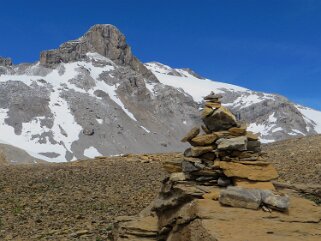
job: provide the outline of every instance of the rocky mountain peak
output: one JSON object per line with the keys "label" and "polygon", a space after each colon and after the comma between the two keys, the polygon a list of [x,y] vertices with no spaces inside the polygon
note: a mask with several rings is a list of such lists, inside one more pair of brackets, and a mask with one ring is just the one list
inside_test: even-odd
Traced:
{"label": "rocky mountain peak", "polygon": [[67,63],[82,60],[86,58],[86,54],[90,52],[97,53],[108,58],[118,65],[127,66],[140,73],[146,78],[153,81],[158,82],[156,77],[133,55],[130,47],[126,41],[126,37],[115,26],[108,24],[98,24],[93,26],[81,37],[75,40],[69,41],[60,45],[58,49],[43,51],[40,56],[40,64],[47,67],[51,68],[60,63]]}
{"label": "rocky mountain peak", "polygon": [[12,60],[9,58],[5,58],[0,56],[0,66],[5,66],[5,67],[13,65],[12,64]]}

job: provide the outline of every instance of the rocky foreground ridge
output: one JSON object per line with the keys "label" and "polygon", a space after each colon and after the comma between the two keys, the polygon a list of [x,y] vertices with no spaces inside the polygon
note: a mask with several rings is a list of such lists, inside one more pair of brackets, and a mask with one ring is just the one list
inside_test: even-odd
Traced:
{"label": "rocky foreground ridge", "polygon": [[[294,104],[280,96],[256,92],[240,87],[205,79],[189,69],[174,69],[159,63],[141,63],[134,55],[123,34],[114,26],[106,24],[99,24],[94,26],[80,38],[64,43],[56,49],[43,51],[38,62],[14,65],[9,58],[0,58],[0,143],[6,145],[8,159],[14,163],[25,160],[29,162],[42,160],[59,162],[90,158],[97,156],[117,155],[126,153],[169,152],[185,149],[186,144],[179,142],[180,137],[193,126],[201,121],[198,115],[202,100],[210,88],[219,93],[224,94],[223,103],[230,108],[237,117],[250,123],[248,129],[260,134],[261,141],[269,142],[299,136],[312,135],[321,132],[321,116],[320,112]],[[11,150],[16,150],[20,155],[16,155]]]}
{"label": "rocky foreground ridge", "polygon": [[200,135],[200,128],[193,128],[181,141],[187,141],[193,146],[184,152],[184,158],[165,161],[164,168],[172,174],[164,179],[159,195],[151,205],[138,216],[130,217],[120,217],[116,219],[115,226],[111,239],[115,241],[134,240],[195,241],[199,240],[210,241],[237,240],[319,240],[321,236],[321,208],[312,202],[277,190],[271,181],[279,176],[276,170],[262,155],[259,141],[253,133],[247,131],[245,125],[237,122],[236,118],[229,110],[222,106],[220,100],[221,96],[213,94],[205,97],[205,107],[202,114],[204,134]]}

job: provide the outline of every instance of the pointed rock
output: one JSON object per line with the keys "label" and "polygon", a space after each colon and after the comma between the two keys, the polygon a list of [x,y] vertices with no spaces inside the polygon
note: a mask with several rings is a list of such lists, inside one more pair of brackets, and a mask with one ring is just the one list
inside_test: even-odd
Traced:
{"label": "pointed rock", "polygon": [[200,128],[195,127],[191,129],[186,135],[186,136],[181,139],[181,142],[185,142],[189,141],[197,136],[200,132]]}
{"label": "pointed rock", "polygon": [[237,125],[237,121],[234,115],[226,108],[222,106],[221,107],[217,109],[210,115],[202,119],[207,128],[211,131],[216,131],[227,130],[233,127],[236,127]]}

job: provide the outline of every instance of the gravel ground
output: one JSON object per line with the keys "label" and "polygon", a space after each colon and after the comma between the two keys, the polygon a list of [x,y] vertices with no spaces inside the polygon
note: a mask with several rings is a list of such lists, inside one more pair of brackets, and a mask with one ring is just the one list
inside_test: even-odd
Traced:
{"label": "gravel ground", "polygon": [[[0,165],[0,240],[32,241],[37,240],[96,240],[107,240],[107,234],[110,229],[113,218],[122,215],[135,215],[151,203],[160,188],[160,182],[166,174],[161,167],[162,160],[178,155],[172,152],[172,154],[138,155],[131,155],[124,157],[105,158],[61,164],[13,165]],[[275,143],[264,146],[264,151],[268,152],[270,161],[274,163],[278,170],[280,175],[279,181],[284,181],[292,183],[321,184],[321,135],[307,138],[294,139]]]}
{"label": "gravel ground", "polygon": [[159,162],[149,162],[143,159],[132,157],[126,158],[114,158],[106,160],[84,161],[67,164],[52,164],[5,166],[0,167],[0,240],[107,240],[107,232],[110,227],[113,217],[121,215],[135,215],[147,206],[155,197],[160,187],[160,181],[164,175]]}
{"label": "gravel ground", "polygon": [[267,152],[269,156],[269,160],[275,165],[279,173],[279,181],[300,184],[300,183],[307,184],[321,184],[321,135],[317,135],[309,137],[301,138],[297,138],[279,142],[274,143],[264,146],[263,150]]}

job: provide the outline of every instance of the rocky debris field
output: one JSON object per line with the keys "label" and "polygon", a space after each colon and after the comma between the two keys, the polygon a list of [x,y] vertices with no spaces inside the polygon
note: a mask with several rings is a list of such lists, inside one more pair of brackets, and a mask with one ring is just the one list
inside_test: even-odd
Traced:
{"label": "rocky debris field", "polygon": [[136,214],[149,204],[155,197],[160,187],[160,181],[164,175],[159,162],[170,155],[160,155],[116,157],[107,159],[99,159],[61,164],[16,165],[0,166],[0,240],[24,240],[28,241],[35,240],[106,240],[108,231],[113,218],[120,215],[132,215]]}
{"label": "rocky debris field", "polygon": [[321,135],[307,137],[291,139],[283,141],[272,143],[268,145],[264,145],[263,150],[268,153],[268,160],[274,164],[278,170],[279,176],[279,181],[293,183],[317,184],[321,184]]}

